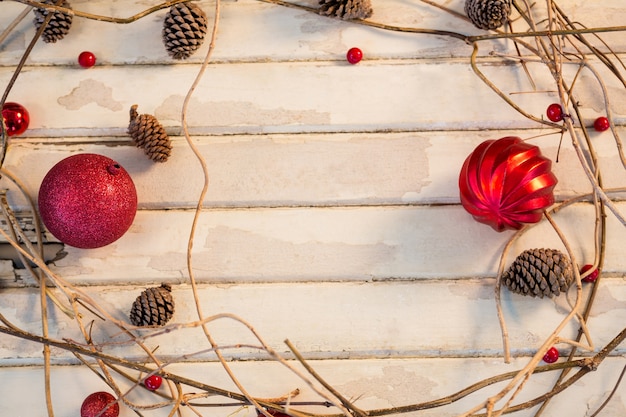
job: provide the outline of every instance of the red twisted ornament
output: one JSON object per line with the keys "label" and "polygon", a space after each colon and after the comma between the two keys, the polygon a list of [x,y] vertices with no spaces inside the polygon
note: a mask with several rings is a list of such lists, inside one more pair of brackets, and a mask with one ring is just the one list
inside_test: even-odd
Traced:
{"label": "red twisted ornament", "polygon": [[480,144],[466,159],[461,170],[459,178],[460,197],[463,207],[478,221],[489,225],[499,232],[508,229],[520,229],[524,224],[535,223],[541,219],[543,210],[554,203],[553,189],[558,180],[551,171],[551,161],[543,156],[538,147],[524,142],[518,137],[505,137],[497,140],[488,140]]}

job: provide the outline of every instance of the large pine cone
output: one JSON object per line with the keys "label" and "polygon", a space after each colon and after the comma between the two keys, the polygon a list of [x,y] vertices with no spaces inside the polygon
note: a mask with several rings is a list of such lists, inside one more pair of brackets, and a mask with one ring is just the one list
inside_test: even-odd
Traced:
{"label": "large pine cone", "polygon": [[[72,22],[73,16],[70,14],[54,11],[51,19],[42,34],[42,39],[47,43],[54,43],[57,41],[62,39],[69,31]],[[33,10],[35,17],[32,21],[38,30],[50,12],[48,10],[40,8],[36,8]],[[57,0],[41,0],[41,3],[52,5],[56,5]],[[63,0],[59,6],[66,8],[72,8],[67,0]]]}
{"label": "large pine cone", "polygon": [[487,30],[491,30],[499,28],[507,22],[511,13],[511,0],[466,0],[465,5],[465,11],[468,17],[476,27]]}
{"label": "large pine cone", "polygon": [[154,116],[146,114],[139,115],[137,111],[137,105],[132,105],[130,111],[130,120],[128,128],[128,132],[135,142],[137,147],[143,148],[148,157],[156,162],[165,162],[171,154],[172,146],[171,141],[165,130],[158,120]]}
{"label": "large pine cone", "polygon": [[129,315],[131,323],[136,326],[163,326],[170,320],[174,312],[174,301],[171,292],[171,288],[169,284],[163,284],[159,287],[154,287],[144,290],[136,299],[133,304]]}
{"label": "large pine cone", "polygon": [[175,59],[185,59],[192,55],[196,50],[200,48],[204,40],[207,30],[207,18],[204,12],[200,7],[193,3],[178,3],[170,8],[165,18],[162,32],[162,36],[165,47],[171,57]]}
{"label": "large pine cone", "polygon": [[502,277],[502,282],[513,292],[525,295],[542,298],[546,296],[550,297],[557,296],[562,292],[566,292],[573,282],[574,278],[573,268],[570,259],[560,251],[552,249],[531,249],[523,252],[519,255]]}
{"label": "large pine cone", "polygon": [[338,17],[344,20],[357,19],[364,19],[368,18],[372,15],[373,11],[370,0],[319,0],[320,7],[319,10],[319,14],[334,17]]}

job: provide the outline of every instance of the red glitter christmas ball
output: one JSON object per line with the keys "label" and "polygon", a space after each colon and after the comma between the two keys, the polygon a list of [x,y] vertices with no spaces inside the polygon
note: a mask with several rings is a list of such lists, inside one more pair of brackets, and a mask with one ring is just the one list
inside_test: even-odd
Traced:
{"label": "red glitter christmas ball", "polygon": [[19,135],[25,132],[29,125],[30,117],[29,113],[25,107],[18,103],[12,102],[5,102],[2,108],[2,115],[6,128],[6,134],[9,136],[14,136]]}
{"label": "red glitter christmas ball", "polygon": [[118,404],[114,396],[107,392],[102,391],[100,392],[95,392],[86,397],[81,407],[81,417],[118,417],[120,409]]}
{"label": "red glitter christmas ball", "polygon": [[41,183],[38,200],[40,214],[43,222],[50,232],[63,243],[79,248],[96,248],[108,245],[121,237],[131,226],[137,210],[137,196],[134,184],[126,170],[113,160],[100,154],[77,154],[64,159],[51,168]]}
{"label": "red glitter christmas ball", "polygon": [[508,229],[520,229],[524,224],[535,223],[541,219],[543,210],[554,203],[553,190],[558,180],[551,171],[551,161],[543,156],[538,147],[524,142],[519,137],[505,137],[497,140],[489,140],[482,143],[468,156],[463,165],[459,177],[460,196],[463,207],[478,221],[489,225],[498,232]]}

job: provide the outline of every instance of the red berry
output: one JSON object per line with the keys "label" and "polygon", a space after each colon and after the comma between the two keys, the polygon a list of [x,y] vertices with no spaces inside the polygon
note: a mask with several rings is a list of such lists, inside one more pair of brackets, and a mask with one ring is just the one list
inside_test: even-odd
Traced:
{"label": "red berry", "polygon": [[597,118],[594,122],[594,129],[599,132],[602,132],[607,130],[610,128],[610,124],[608,119],[606,117],[602,116]]}
{"label": "red berry", "polygon": [[86,397],[81,407],[81,417],[119,417],[119,404],[114,396],[107,392],[95,392]]}
{"label": "red berry", "polygon": [[19,135],[25,132],[28,128],[30,117],[29,113],[25,107],[20,104],[12,102],[5,102],[2,108],[2,115],[6,130],[6,134],[9,136]]}
{"label": "red berry", "polygon": [[553,363],[557,361],[559,357],[559,352],[555,347],[551,347],[546,353],[543,358],[543,361],[547,363]]}
{"label": "red berry", "polygon": [[558,103],[553,103],[548,106],[546,113],[548,119],[554,122],[558,122],[562,120],[563,120],[563,110],[562,106]]}
{"label": "red berry", "polygon": [[79,55],[78,60],[79,65],[84,68],[89,68],[94,66],[96,62],[96,58],[94,54],[88,51],[84,51]]}
{"label": "red berry", "polygon": [[362,60],[363,56],[362,50],[356,47],[354,47],[349,49],[346,55],[347,61],[351,64],[356,64]]}
{"label": "red berry", "polygon": [[146,378],[145,378],[143,382],[145,387],[149,390],[154,391],[158,389],[161,386],[162,382],[162,377],[158,375],[152,375]]}
{"label": "red berry", "polygon": [[[594,269],[589,275],[582,279],[583,282],[595,282],[598,277],[599,273],[598,269]],[[593,268],[593,265],[589,264],[586,264],[581,268],[580,273],[581,275],[587,271]]]}

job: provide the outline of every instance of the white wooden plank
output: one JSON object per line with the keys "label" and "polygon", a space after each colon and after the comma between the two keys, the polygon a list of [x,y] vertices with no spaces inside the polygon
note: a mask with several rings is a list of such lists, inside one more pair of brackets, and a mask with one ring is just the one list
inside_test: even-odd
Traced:
{"label": "white wooden plank", "polygon": [[[481,280],[365,283],[309,283],[297,284],[201,285],[199,297],[205,316],[224,313],[235,314],[252,325],[268,345],[280,352],[289,353],[283,341],[288,338],[308,358],[329,359],[432,357],[502,357],[502,343],[494,298],[494,279]],[[569,309],[566,298],[536,299],[513,294],[503,290],[503,306],[513,354],[522,356],[534,353],[564,318]],[[149,348],[159,346],[158,355],[169,360],[216,360],[200,329],[177,328],[198,320],[190,286],[183,283],[172,288],[176,309],[171,324],[173,331],[144,339]],[[622,330],[626,314],[626,289],[623,279],[610,278],[602,281],[589,322],[592,339],[598,349],[610,341]],[[37,289],[5,289],[0,312],[16,326],[38,334],[41,326]],[[236,349],[225,349],[224,354],[231,359],[267,359],[267,355],[249,346],[259,346],[259,342],[239,323],[225,317],[209,324],[210,331],[220,346],[244,345]],[[83,309],[83,323],[95,321],[90,333],[95,343],[101,343],[104,352],[140,361],[146,355],[133,345],[112,323],[104,322]],[[147,287],[78,287],[114,317],[126,323],[133,301]],[[22,365],[42,364],[41,347],[3,334],[0,344],[0,361],[5,364]],[[54,308],[49,337],[65,340],[83,341],[76,323]],[[76,362],[72,354],[55,348],[53,352],[54,363]],[[564,330],[562,337],[574,338],[579,325],[573,321]],[[626,346],[615,350],[616,355],[624,355]],[[144,330],[137,333],[145,336],[150,335],[152,331]],[[585,284],[585,298],[591,289]]]}
{"label": "white wooden plank", "polygon": [[[437,399],[451,394],[484,378],[521,368],[527,360],[521,357],[508,366],[494,359],[445,359],[311,361],[313,368],[341,393],[362,409],[367,410],[394,407]],[[583,410],[595,411],[609,395],[624,363],[623,358],[607,358],[596,372],[591,372],[553,400],[546,411],[561,414],[582,415]],[[309,386],[279,365],[266,362],[233,362],[229,364],[251,394],[262,398],[277,397],[298,388],[302,392],[292,401],[321,401]],[[8,415],[38,415],[45,407],[43,392],[43,371],[38,368],[1,368],[0,390],[6,395],[0,408]],[[55,415],[61,417],[75,417],[84,398],[94,391],[112,391],[85,367],[52,367],[52,390]],[[217,363],[194,364],[174,365],[167,370],[220,388],[235,389]],[[417,415],[422,416],[453,417],[479,404],[502,388],[503,384],[496,384],[448,406],[421,411]],[[556,374],[537,374],[527,383],[517,401],[529,400],[551,390]],[[257,416],[253,408],[240,409],[236,406],[212,408],[197,407],[197,412],[206,417],[229,415],[233,413],[247,417]],[[620,417],[626,410],[626,404],[623,393],[618,391],[601,414],[611,417]],[[149,394],[141,387],[129,393],[128,398],[143,404],[152,404],[162,400]],[[334,408],[298,406],[302,410],[323,414],[338,412]],[[142,415],[153,417],[167,416],[170,408],[151,411],[142,411]],[[522,417],[532,417],[536,411],[536,407],[515,414]],[[120,417],[130,417],[136,415],[127,407],[121,407]],[[183,417],[197,416],[186,407],[182,407]],[[223,398],[214,398],[216,402],[232,402]],[[28,393],[28,401],[24,401],[24,394]],[[185,392],[198,392],[194,388]]]}
{"label": "white wooden plank", "polygon": [[[458,206],[401,206],[397,207],[293,208],[238,210],[207,210],[200,216],[193,252],[196,279],[213,282],[246,282],[368,280],[477,277],[495,275],[501,251],[513,232],[497,233],[488,226],[473,221],[468,213]],[[157,280],[187,280],[186,254],[193,211],[152,211],[140,210],[127,234],[115,242],[99,249],[78,249],[66,246],[67,257],[55,262],[54,271],[69,280],[80,283],[136,283]],[[568,239],[581,243],[573,248],[580,265],[593,260],[593,239],[594,216],[591,205],[579,205],[560,212],[556,219]],[[626,268],[621,247],[626,231],[613,216],[608,215],[605,272],[615,275]],[[512,259],[525,249],[540,247],[562,248],[562,243],[545,221],[529,230],[511,249]],[[6,285],[11,285],[15,278],[13,274],[3,277]],[[25,282],[33,282],[28,276],[24,276]],[[623,202],[617,206],[624,211]]]}
{"label": "white wooden plank", "polygon": [[[343,61],[348,47],[359,46],[364,50],[366,60],[397,58],[467,57],[469,48],[461,41],[448,37],[395,32],[366,27],[302,11],[269,4],[254,0],[222,1],[219,38],[214,55],[215,61],[259,61],[330,60]],[[28,63],[39,65],[76,65],[77,54],[86,49],[96,53],[100,65],[129,65],[162,62],[173,63],[164,50],[161,39],[162,22],[166,11],[161,11],[125,26],[75,17],[69,34],[61,41],[54,45],[37,44]],[[465,20],[448,14],[437,8],[417,1],[386,0],[373,2],[374,14],[370,20],[394,26],[457,31],[466,35],[485,34]],[[583,22],[589,27],[620,25],[626,17],[620,0],[608,0],[601,3],[570,1],[559,2],[574,21]],[[104,0],[86,1],[71,1],[73,9],[114,17],[128,17],[156,4],[137,1],[113,2]],[[0,63],[4,65],[14,65],[35,31],[30,14],[3,45]],[[4,2],[0,27],[5,27],[25,7],[17,2]],[[616,51],[625,51],[624,39],[617,33],[601,34]],[[512,50],[511,42],[484,42],[483,55],[494,49],[499,51]],[[214,14],[214,2],[205,0],[197,2],[207,14],[211,22]],[[200,62],[208,47],[208,42],[188,61]],[[463,14],[463,2],[444,4],[455,11]],[[514,24],[517,31],[525,31],[524,21],[518,20]],[[317,8],[317,0],[307,0],[298,3]],[[590,37],[594,44],[603,46]]]}
{"label": "white wooden plank", "polygon": [[[480,142],[517,133],[527,138],[547,131],[514,132],[505,130],[483,132],[451,131],[425,132],[279,135],[194,137],[194,142],[207,162],[210,178],[210,189],[203,203],[210,207],[245,207],[430,204],[459,202],[458,173],[465,159]],[[34,197],[47,171],[61,159],[77,153],[96,153],[105,155],[119,162],[131,175],[137,188],[140,208],[194,208],[204,181],[199,163],[183,138],[174,137],[172,157],[165,163],[156,165],[126,139],[115,140],[79,138],[75,141],[43,138],[13,140],[3,166],[23,182]],[[554,161],[552,170],[560,181],[555,190],[558,199],[591,192],[591,188],[570,143],[565,138],[559,151],[560,136],[556,134],[531,141],[541,148],[544,155]],[[593,145],[598,155],[605,188],[621,187],[626,178],[615,144],[609,133],[592,132]],[[10,192],[11,202],[15,210],[26,210],[26,203],[17,192]],[[9,180],[2,180],[1,185],[12,189]],[[619,128],[623,136],[626,130]]]}
{"label": "white wooden plank", "polygon": [[[258,63],[211,65],[198,86],[188,111],[188,122],[191,132],[196,134],[343,131],[433,130],[450,129],[516,129],[540,127],[538,123],[527,119],[505,103],[478,78],[465,61],[447,63],[410,61],[404,62],[385,61],[354,66],[343,63]],[[184,65],[172,71],[170,66],[134,67],[99,67],[88,71],[59,67],[48,67],[22,72],[8,99],[23,103],[31,112],[31,126],[24,136],[78,136],[125,135],[130,105],[139,104],[139,112],[153,114],[174,134],[180,134],[180,116],[184,95],[196,76],[198,66]],[[556,100],[553,93],[531,93],[530,84],[522,69],[497,63],[484,67],[487,76],[506,93],[529,92],[511,95],[518,106],[541,118],[548,104]],[[600,94],[583,93],[590,87],[597,88],[593,79],[584,72],[579,79],[583,112],[601,113]],[[614,76],[604,80],[611,94],[615,123],[623,124],[626,110],[623,105],[624,93]],[[540,91],[554,90],[554,82],[545,68],[538,68],[533,77]],[[13,73],[13,68],[0,68],[0,83],[7,83]],[[578,66],[572,66],[566,72],[568,79],[574,75]]]}

